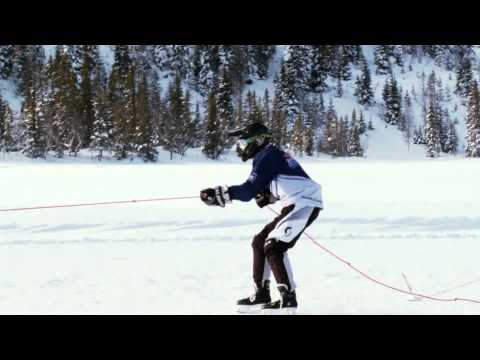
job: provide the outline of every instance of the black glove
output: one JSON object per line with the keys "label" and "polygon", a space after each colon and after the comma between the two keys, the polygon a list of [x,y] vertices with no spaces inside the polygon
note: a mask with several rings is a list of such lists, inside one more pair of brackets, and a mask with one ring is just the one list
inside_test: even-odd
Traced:
{"label": "black glove", "polygon": [[205,189],[200,192],[200,199],[206,204],[210,206],[218,206],[225,207],[225,204],[231,202],[230,197],[228,191],[228,187],[218,186],[214,188],[209,188]]}
{"label": "black glove", "polygon": [[261,191],[256,195],[255,200],[257,204],[260,208],[262,208],[277,201],[268,188],[267,188],[262,191]]}

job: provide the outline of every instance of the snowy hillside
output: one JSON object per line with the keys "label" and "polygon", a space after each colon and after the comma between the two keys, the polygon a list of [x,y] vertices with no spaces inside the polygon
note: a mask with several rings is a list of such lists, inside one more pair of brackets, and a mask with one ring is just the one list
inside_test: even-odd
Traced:
{"label": "snowy hillside", "polygon": [[[358,113],[362,112],[367,122],[371,121],[375,130],[362,135],[361,143],[364,149],[364,156],[396,159],[400,158],[425,157],[425,146],[408,143],[404,138],[404,134],[394,126],[386,124],[383,118],[383,104],[382,91],[387,80],[387,75],[379,75],[375,73],[376,66],[374,62],[374,45],[361,45],[362,50],[371,73],[371,86],[374,93],[374,103],[370,106],[360,106],[354,94],[355,88],[355,80],[361,73],[360,66],[350,65],[351,79],[342,83],[342,94],[339,98],[336,93],[336,82],[330,76],[327,80],[328,90],[322,95],[326,107],[331,102],[339,117],[351,118],[353,109]],[[418,95],[413,98],[413,113],[412,126],[416,128],[424,125],[424,114],[422,110],[421,98],[422,88],[425,84],[426,79],[434,70],[437,81],[441,82],[442,89],[447,89],[451,97],[441,105],[448,111],[450,119],[456,122],[456,129],[459,141],[458,148],[458,157],[463,157],[464,153],[466,130],[465,120],[466,112],[465,100],[454,93],[456,82],[455,69],[448,70],[443,66],[438,66],[433,59],[427,56],[417,57],[404,54],[402,58],[404,66],[392,65],[392,72],[402,92],[407,92]],[[268,70],[268,78],[264,80],[252,79],[253,83],[245,87],[244,92],[254,91],[260,98],[268,88],[269,94],[274,94],[275,90],[274,79],[279,73],[281,64],[285,57],[289,47],[285,45],[277,45],[276,50]],[[0,95],[5,99],[12,109],[14,116],[19,117],[22,102],[25,100],[19,95],[15,84],[8,80],[0,80]],[[98,51],[107,73],[111,72],[114,61],[114,47],[109,45],[99,45]],[[202,113],[206,112],[207,99],[196,91],[190,88],[191,105],[199,104]],[[160,88],[165,94],[172,79],[169,72],[158,71]],[[475,79],[479,62],[480,49],[474,47],[475,55],[472,64]],[[52,58],[55,54],[55,45],[44,45],[46,59]],[[440,156],[451,156],[443,153]]]}
{"label": "snowy hillside", "polygon": [[[344,83],[344,95],[340,98],[335,97],[334,93],[335,83],[331,78],[329,83],[331,90],[325,94],[325,102],[331,100],[339,116],[351,116],[353,110],[364,112],[367,121],[372,121],[375,130],[363,138],[363,142],[365,149],[365,156],[397,159],[402,158],[425,157],[425,149],[424,145],[407,144],[401,132],[394,126],[387,126],[382,117],[382,90],[387,79],[387,75],[376,75],[374,71],[374,56],[373,52],[375,45],[362,45],[362,49],[372,73],[372,87],[374,91],[375,105],[367,107],[359,105],[354,95],[355,79],[360,73],[360,69],[352,68],[352,79]],[[465,125],[466,109],[464,101],[452,92],[455,88],[456,76],[454,70],[448,70],[435,64],[433,60],[427,57],[419,60],[411,56],[404,56],[404,72],[399,66],[393,66],[393,72],[400,88],[410,91],[414,88],[417,94],[421,93],[422,86],[421,77],[423,72],[427,78],[433,71],[441,81],[444,87],[449,89],[452,93],[452,100],[448,103],[448,109],[452,118],[458,120],[459,155],[462,156],[465,143],[466,129]],[[278,73],[280,64],[285,51],[286,46],[277,46],[277,53],[270,69],[270,76],[268,80],[258,80],[248,88],[262,95],[267,88],[272,94],[274,90],[274,74]],[[414,104],[414,127],[423,125],[423,116],[420,102],[418,99]],[[480,49],[475,49],[476,55],[475,63],[480,64]]]}

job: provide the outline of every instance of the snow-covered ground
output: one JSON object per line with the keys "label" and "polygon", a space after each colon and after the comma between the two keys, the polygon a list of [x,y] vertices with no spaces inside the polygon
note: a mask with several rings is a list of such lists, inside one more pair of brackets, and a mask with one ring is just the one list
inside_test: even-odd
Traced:
{"label": "snow-covered ground", "polygon": [[[251,238],[274,216],[266,209],[260,209],[253,203],[234,203],[224,209],[207,207],[197,199],[19,212],[0,212],[0,314],[235,314],[235,300],[251,293]],[[480,299],[480,198],[478,194],[479,160],[458,158],[424,159],[423,155],[409,160],[391,160],[374,156],[364,159],[299,159],[307,172],[323,186],[326,209],[308,231],[320,243],[376,278],[407,290],[402,274],[406,275],[414,291],[446,298],[461,297]],[[232,159],[216,162],[203,161],[200,156],[190,156],[182,161],[162,159],[158,164],[78,161],[28,161],[6,156],[0,158],[0,209],[55,204],[63,204],[198,195],[200,189],[211,186],[244,182],[251,166]],[[297,291],[301,314],[480,314],[480,305],[460,302],[408,301],[408,296],[396,293],[368,281],[303,237],[290,254],[298,285]]]}

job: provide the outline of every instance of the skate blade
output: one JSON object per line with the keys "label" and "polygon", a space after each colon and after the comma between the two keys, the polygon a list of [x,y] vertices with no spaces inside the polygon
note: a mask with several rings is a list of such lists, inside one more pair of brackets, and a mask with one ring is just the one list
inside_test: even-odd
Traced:
{"label": "skate blade", "polygon": [[237,312],[241,314],[253,314],[251,315],[257,314],[261,314],[262,306],[263,305],[237,305]]}
{"label": "skate blade", "polygon": [[281,309],[262,309],[262,314],[265,315],[297,315],[297,308],[285,308]]}

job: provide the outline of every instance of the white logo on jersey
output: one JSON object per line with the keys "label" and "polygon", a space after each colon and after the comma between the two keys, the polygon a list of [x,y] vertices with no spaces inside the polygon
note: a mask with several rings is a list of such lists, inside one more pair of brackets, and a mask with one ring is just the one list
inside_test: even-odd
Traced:
{"label": "white logo on jersey", "polygon": [[258,175],[254,172],[255,173],[252,173],[248,179],[248,181],[252,183],[256,180],[257,176]]}

